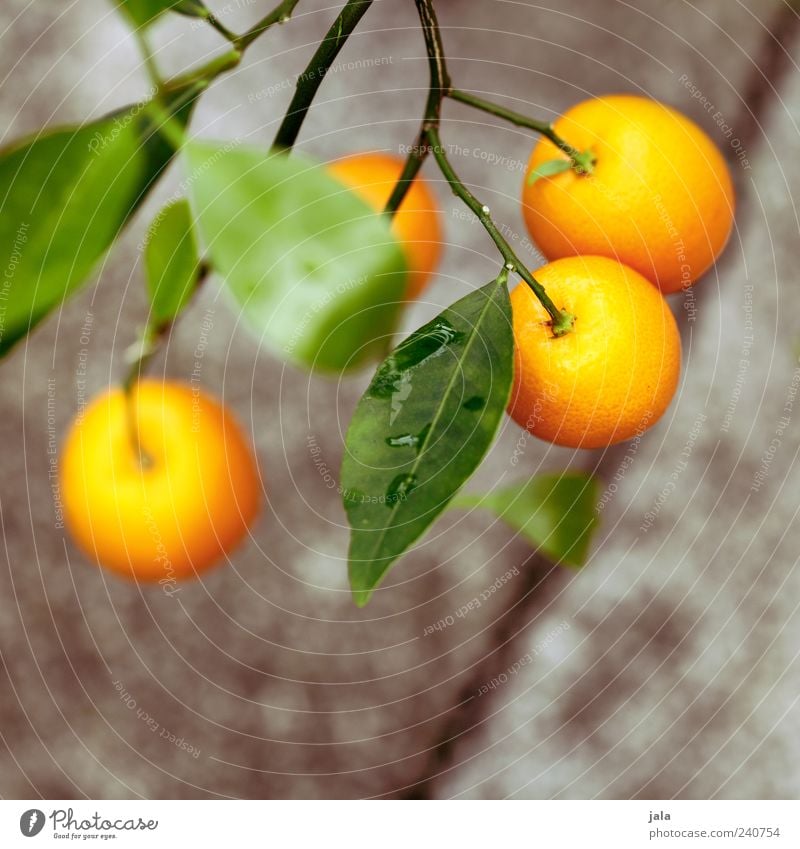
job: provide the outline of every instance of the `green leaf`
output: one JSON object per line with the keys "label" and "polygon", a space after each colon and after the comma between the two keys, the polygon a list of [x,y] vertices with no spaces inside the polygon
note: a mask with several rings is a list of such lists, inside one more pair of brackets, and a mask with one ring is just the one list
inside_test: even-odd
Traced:
{"label": "green leaf", "polygon": [[571,161],[567,158],[545,161],[532,170],[527,178],[530,185],[534,184],[538,179],[556,175],[564,172],[568,170],[572,167]]}
{"label": "green leaf", "polygon": [[497,280],[463,298],[407,338],[381,365],[355,411],[348,432],[341,476],[344,504],[352,530],[349,557],[350,584],[357,604],[362,607],[392,564],[425,532],[480,463],[492,443],[509,399],[513,373],[513,337],[506,271]]}
{"label": "green leaf", "polygon": [[452,503],[453,508],[466,508],[481,507],[489,510],[521,534],[533,547],[542,551],[555,563],[577,567],[582,566],[586,561],[592,534],[597,523],[597,504],[599,497],[599,485],[594,477],[580,473],[542,474],[518,484],[484,494],[463,494]]}
{"label": "green leaf", "polygon": [[149,231],[145,251],[145,267],[151,302],[150,323],[159,326],[173,320],[190,300],[201,275],[201,265],[189,205],[186,200],[181,200],[164,207],[156,217]]}
{"label": "green leaf", "polygon": [[571,168],[580,176],[593,174],[596,161],[596,156],[590,148],[580,152],[574,153],[574,160],[567,157],[545,161],[531,171],[528,177],[528,184],[533,185],[538,179],[556,175],[567,171]]}
{"label": "green leaf", "polygon": [[301,365],[329,372],[357,366],[386,346],[386,339],[393,331],[405,288],[407,267],[402,249],[391,232],[389,222],[327,173],[324,168],[302,157],[235,146],[192,143],[185,150],[192,176],[191,198],[199,228],[214,264],[256,335],[284,358]]}
{"label": "green leaf", "polygon": [[[14,258],[2,282],[3,309],[0,313],[0,357],[52,309],[60,305],[68,294],[85,281],[170,160],[172,151],[151,123],[144,104],[139,104],[87,125],[50,131],[20,142],[0,152],[0,241]],[[187,121],[190,107],[183,92],[175,92],[172,106],[181,121]]]}
{"label": "green leaf", "polygon": [[146,27],[163,13],[177,7],[181,6],[184,0],[112,0],[128,18],[135,27]]}
{"label": "green leaf", "polygon": [[211,15],[210,11],[201,0],[179,0],[174,7],[174,11],[185,16],[195,18],[208,19]]}

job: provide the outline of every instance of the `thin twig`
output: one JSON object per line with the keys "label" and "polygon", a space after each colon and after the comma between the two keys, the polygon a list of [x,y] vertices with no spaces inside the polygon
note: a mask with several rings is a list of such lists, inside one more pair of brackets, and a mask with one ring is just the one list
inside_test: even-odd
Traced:
{"label": "thin twig", "polygon": [[570,331],[575,317],[557,307],[550,298],[543,287],[530,273],[526,266],[522,263],[499,231],[491,217],[489,207],[481,203],[459,178],[448,159],[441,141],[438,128],[431,127],[426,130],[432,153],[442,173],[456,196],[460,198],[478,218],[497,247],[506,262],[507,269],[520,275],[537,297],[551,317],[553,334],[558,336]]}
{"label": "thin twig", "polygon": [[[423,30],[428,54],[431,80],[429,94],[420,136],[419,148],[423,156],[432,153],[441,171],[454,193],[473,211],[492,239],[506,262],[506,267],[520,276],[534,293],[550,316],[553,335],[560,336],[570,332],[575,320],[573,315],[555,305],[544,288],[519,259],[491,218],[489,207],[478,200],[459,178],[446,155],[439,132],[442,101],[452,90],[439,28],[431,0],[415,0]],[[390,200],[399,195],[398,207],[411,181],[407,179],[405,184],[396,188]],[[413,169],[413,150],[403,172]]]}
{"label": "thin twig", "polygon": [[[175,124],[174,114],[207,87],[216,77],[238,66],[246,49],[274,24],[287,22],[300,0],[284,0],[275,9],[240,36],[235,35],[210,12],[204,19],[229,41],[235,48],[184,74],[166,81],[161,78],[147,39],[143,32],[137,29],[135,33],[149,78],[154,89],[154,95],[147,105],[147,109],[157,129],[176,151],[182,146],[184,138],[183,128]],[[131,363],[123,383],[128,409],[129,425],[134,446],[138,445],[132,408],[133,391],[142,374],[172,326],[171,321],[159,325],[148,327],[139,343],[137,355]],[[211,270],[207,262],[202,262],[199,268],[195,289],[199,287]],[[167,104],[167,96],[181,92],[172,103]]]}
{"label": "thin twig", "polygon": [[433,6],[421,0],[415,0],[425,39],[430,71],[430,85],[421,129],[417,138],[410,151],[400,176],[386,204],[384,212],[392,217],[402,203],[430,150],[427,140],[426,130],[428,126],[438,126],[440,118],[442,102],[451,87],[440,31]]}
{"label": "thin twig", "polygon": [[580,173],[591,173],[591,163],[587,160],[590,155],[575,148],[558,135],[551,123],[531,118],[469,93],[456,89],[451,89],[447,95],[452,99],[501,118],[517,126],[530,129],[547,138],[570,158],[576,171]]}
{"label": "thin twig", "polygon": [[215,16],[212,14],[205,18],[209,25],[230,43],[236,45],[238,42],[240,37],[230,30]]}
{"label": "thin twig", "polygon": [[317,49],[305,71],[299,77],[294,95],[277,133],[274,143],[275,148],[289,150],[293,147],[311,104],[330,67],[349,37],[371,5],[374,0],[348,0]]}
{"label": "thin twig", "polygon": [[295,8],[298,4],[300,0],[285,0],[246,32],[236,38],[234,44],[240,50],[244,50],[267,30],[276,23],[284,23],[289,20]]}

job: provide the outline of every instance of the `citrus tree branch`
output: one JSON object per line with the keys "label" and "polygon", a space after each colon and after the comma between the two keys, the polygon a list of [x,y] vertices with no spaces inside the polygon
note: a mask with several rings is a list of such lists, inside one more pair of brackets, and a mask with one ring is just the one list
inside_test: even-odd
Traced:
{"label": "citrus tree branch", "polygon": [[182,0],[178,4],[172,7],[173,11],[186,16],[203,20],[220,34],[224,38],[232,44],[236,42],[238,36],[226,27],[223,22],[218,19],[212,10],[207,7],[202,0]]}
{"label": "citrus tree branch", "polygon": [[202,19],[238,50],[243,51],[275,23],[283,23],[289,20],[300,0],[284,0],[275,8],[245,32],[239,35],[227,28],[212,10],[208,9],[201,0],[184,0],[174,8],[175,12]]}
{"label": "citrus tree branch", "polygon": [[412,150],[385,211],[392,213],[401,204],[407,190],[427,154],[431,153],[454,194],[460,198],[475,214],[497,247],[505,261],[507,269],[518,274],[534,293],[550,316],[552,331],[555,336],[561,336],[571,331],[575,319],[573,315],[557,307],[542,286],[519,259],[491,218],[489,207],[479,201],[460,179],[451,164],[443,147],[439,131],[442,101],[452,90],[439,27],[431,0],[415,0],[424,34],[430,69],[430,87],[418,143]]}
{"label": "citrus tree branch", "polygon": [[[238,66],[246,50],[273,25],[288,21],[300,0],[284,0],[280,4],[243,34],[237,35],[228,30],[209,10],[205,20],[221,33],[231,44],[233,48],[225,53],[214,57],[208,62],[162,84],[163,91],[184,88],[188,83],[202,82],[209,84],[220,75]],[[145,45],[141,45],[145,56],[144,49]]]}
{"label": "citrus tree branch", "polygon": [[524,264],[519,259],[492,220],[489,207],[481,203],[459,178],[448,159],[441,141],[438,128],[431,125],[426,131],[431,152],[445,178],[453,191],[479,219],[506,262],[506,268],[519,274],[534,293],[550,316],[552,331],[555,336],[563,335],[571,331],[574,321],[574,316],[558,308],[549,297],[545,289],[533,276]]}
{"label": "citrus tree branch", "polygon": [[239,39],[237,35],[226,27],[217,17],[210,13],[206,19],[207,23],[223,37],[232,44],[236,45]]}
{"label": "citrus tree branch", "polygon": [[[163,96],[175,92],[182,93],[172,104],[172,114],[185,103],[197,96],[220,75],[238,66],[246,49],[274,24],[287,22],[300,0],[284,0],[279,5],[242,35],[237,36],[218,21],[212,12],[201,6],[205,13],[202,17],[232,44],[232,49],[185,73],[166,81],[161,78],[146,37],[137,29],[135,33],[149,78],[156,94],[148,104],[147,108],[160,133],[176,151],[181,148],[184,138],[184,129],[176,125],[169,110],[162,105]],[[132,390],[172,327],[174,320],[158,326],[147,328],[133,355],[123,384],[128,404],[130,418]],[[209,264],[202,262],[196,286],[201,284],[211,271]],[[133,429],[132,440],[137,444]]]}
{"label": "citrus tree branch", "polygon": [[404,199],[429,152],[426,134],[426,127],[439,125],[442,101],[450,89],[451,85],[438,23],[432,4],[419,0],[415,0],[422,27],[425,40],[430,72],[430,85],[421,129],[415,142],[412,146],[400,176],[383,211],[390,216],[394,215]]}
{"label": "citrus tree branch", "polygon": [[438,124],[440,117],[442,100],[450,91],[451,83],[446,63],[441,33],[431,0],[415,0],[424,36],[430,71],[430,88],[425,113],[425,122]]}
{"label": "citrus tree branch", "polygon": [[183,89],[188,85],[198,83],[207,86],[220,75],[238,66],[241,61],[242,53],[236,48],[223,54],[216,56],[203,65],[192,69],[181,75],[173,78],[166,82],[163,87],[164,92]]}
{"label": "citrus tree branch", "polygon": [[429,151],[424,130],[422,130],[412,146],[400,175],[384,208],[384,213],[391,217],[397,212],[426,158]]}
{"label": "citrus tree branch", "polygon": [[278,6],[243,34],[237,37],[233,43],[240,51],[244,50],[274,24],[288,21],[300,0],[284,0]]}
{"label": "citrus tree branch", "polygon": [[547,138],[557,147],[571,158],[575,170],[581,173],[591,173],[592,163],[589,159],[590,154],[578,150],[557,134],[552,124],[531,118],[466,92],[451,88],[448,92],[448,96],[452,99],[498,117],[517,126],[533,130]]}
{"label": "citrus tree branch", "polygon": [[[130,347],[126,353],[128,369],[122,385],[126,393],[129,397],[133,388],[138,382],[163,341],[170,333],[177,318],[159,323],[148,323],[144,330],[140,339]],[[192,298],[211,273],[212,269],[210,264],[203,259],[200,264],[192,295]]]}
{"label": "citrus tree branch", "polygon": [[[219,22],[208,9],[204,19],[224,35],[233,46],[225,53],[215,56],[207,62],[167,81],[160,78],[145,36],[138,31],[136,35],[148,74],[157,94],[164,95],[176,91],[190,91],[192,98],[209,86],[217,77],[237,67],[249,46],[275,24],[287,22],[300,0],[285,0],[246,32],[238,36],[223,27],[216,26]],[[160,129],[172,146],[177,150],[181,145],[183,135],[170,127],[168,117],[155,100],[149,107],[160,123]]]}
{"label": "citrus tree branch", "polygon": [[317,49],[305,71],[299,77],[294,95],[277,133],[274,143],[275,148],[289,150],[293,147],[311,104],[322,82],[336,57],[364,15],[372,4],[372,0],[348,0]]}

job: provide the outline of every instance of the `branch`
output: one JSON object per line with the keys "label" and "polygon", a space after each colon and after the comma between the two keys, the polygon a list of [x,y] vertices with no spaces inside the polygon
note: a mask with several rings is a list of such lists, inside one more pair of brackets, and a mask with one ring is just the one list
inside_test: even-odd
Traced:
{"label": "branch", "polygon": [[593,158],[590,152],[586,151],[582,152],[568,143],[556,133],[552,124],[531,118],[463,91],[452,88],[447,95],[452,99],[501,118],[517,126],[533,130],[547,138],[571,159],[575,170],[581,174],[592,172]]}
{"label": "branch", "polygon": [[275,9],[258,22],[246,32],[236,38],[234,45],[241,51],[245,50],[248,46],[258,38],[268,29],[276,23],[284,23],[289,20],[295,8],[298,4],[300,0],[283,0]]}
{"label": "branch", "polygon": [[274,143],[274,147],[289,150],[293,147],[311,104],[330,67],[349,37],[371,5],[373,0],[348,0],[316,51],[305,71],[299,77],[294,95],[287,112],[278,130]]}
{"label": "branch", "polygon": [[425,112],[425,124],[439,124],[442,100],[449,92],[451,88],[450,78],[446,65],[444,50],[437,18],[431,0],[415,0],[423,31],[429,60],[430,76],[430,89]]}
{"label": "branch", "polygon": [[392,217],[402,203],[429,152],[426,131],[428,126],[439,126],[442,101],[451,89],[451,83],[446,64],[444,51],[437,19],[432,5],[424,0],[415,0],[423,31],[429,61],[430,75],[430,85],[421,129],[415,142],[412,147],[400,176],[387,202],[384,212]]}
{"label": "branch", "polygon": [[202,82],[209,84],[220,75],[238,66],[244,53],[250,45],[274,25],[288,21],[300,0],[284,0],[279,5],[247,31],[238,36],[226,29],[209,10],[205,20],[227,38],[233,48],[224,54],[216,56],[206,63],[170,80],[163,84],[164,91],[183,88],[187,83]]}
{"label": "branch", "polygon": [[481,203],[463,183],[451,165],[443,147],[439,133],[442,99],[453,92],[446,64],[440,31],[431,0],[415,0],[423,30],[428,54],[431,79],[430,89],[420,136],[419,152],[412,150],[401,177],[390,199],[391,205],[399,195],[398,207],[413,177],[407,178],[407,172],[416,173],[425,155],[432,153],[441,171],[454,193],[473,211],[492,239],[506,262],[507,269],[520,275],[542,304],[550,316],[553,335],[560,336],[570,332],[575,320],[573,315],[556,307],[542,286],[519,259],[491,219],[489,207]]}
{"label": "branch", "polygon": [[454,170],[445,153],[437,127],[429,127],[426,132],[430,145],[430,149],[451,189],[476,215],[497,247],[506,262],[506,268],[519,274],[540,301],[552,319],[552,332],[556,337],[569,333],[575,320],[573,315],[557,307],[547,294],[543,286],[532,276],[527,268],[519,259],[492,220],[489,207],[481,203],[463,183]]}

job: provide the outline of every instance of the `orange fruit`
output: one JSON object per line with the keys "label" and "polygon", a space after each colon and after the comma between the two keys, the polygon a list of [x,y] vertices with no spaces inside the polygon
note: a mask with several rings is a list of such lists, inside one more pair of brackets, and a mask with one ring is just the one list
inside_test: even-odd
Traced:
{"label": "orange fruit", "polygon": [[[95,398],[82,415],[74,419],[63,448],[61,463],[61,487],[66,523],[79,546],[102,566],[139,581],[168,582],[197,574],[215,563],[241,541],[257,512],[260,486],[255,462],[233,415],[214,399],[183,384],[143,379],[133,390],[130,412],[123,391],[116,387]],[[134,427],[144,456],[142,463],[132,435]]]}
{"label": "orange fruit", "polygon": [[567,158],[548,139],[543,139],[533,148],[522,194],[524,216],[529,232],[548,260],[577,255],[602,255],[619,260],[654,282],[666,294],[691,286],[713,264],[725,246],[733,226],[734,194],[731,176],[722,155],[707,135],[693,121],[661,103],[640,97],[619,95],[586,100],[568,110],[554,125],[557,134],[580,151],[589,149],[597,156],[593,173],[579,176],[573,169],[530,183],[531,170],[549,160]]}
{"label": "orange fruit", "polygon": [[681,344],[676,322],[664,298],[642,275],[616,261],[603,257],[586,256],[561,259],[539,268],[534,274],[553,301],[576,317],[572,331],[557,338],[552,335],[549,316],[528,286],[521,282],[511,294],[515,343],[515,378],[508,411],[515,421],[538,437],[558,445],[587,448],[603,447],[631,438],[656,423],[667,408],[676,390],[680,372]]}
{"label": "orange fruit", "polygon": [[[404,249],[409,268],[409,280],[406,294],[409,299],[415,298],[422,292],[441,259],[443,239],[443,225],[436,197],[429,183],[422,176],[417,176],[393,218],[392,231]],[[383,153],[358,153],[330,163],[327,169],[335,178],[353,190],[369,205],[377,211],[383,210],[403,169],[404,159]]]}

